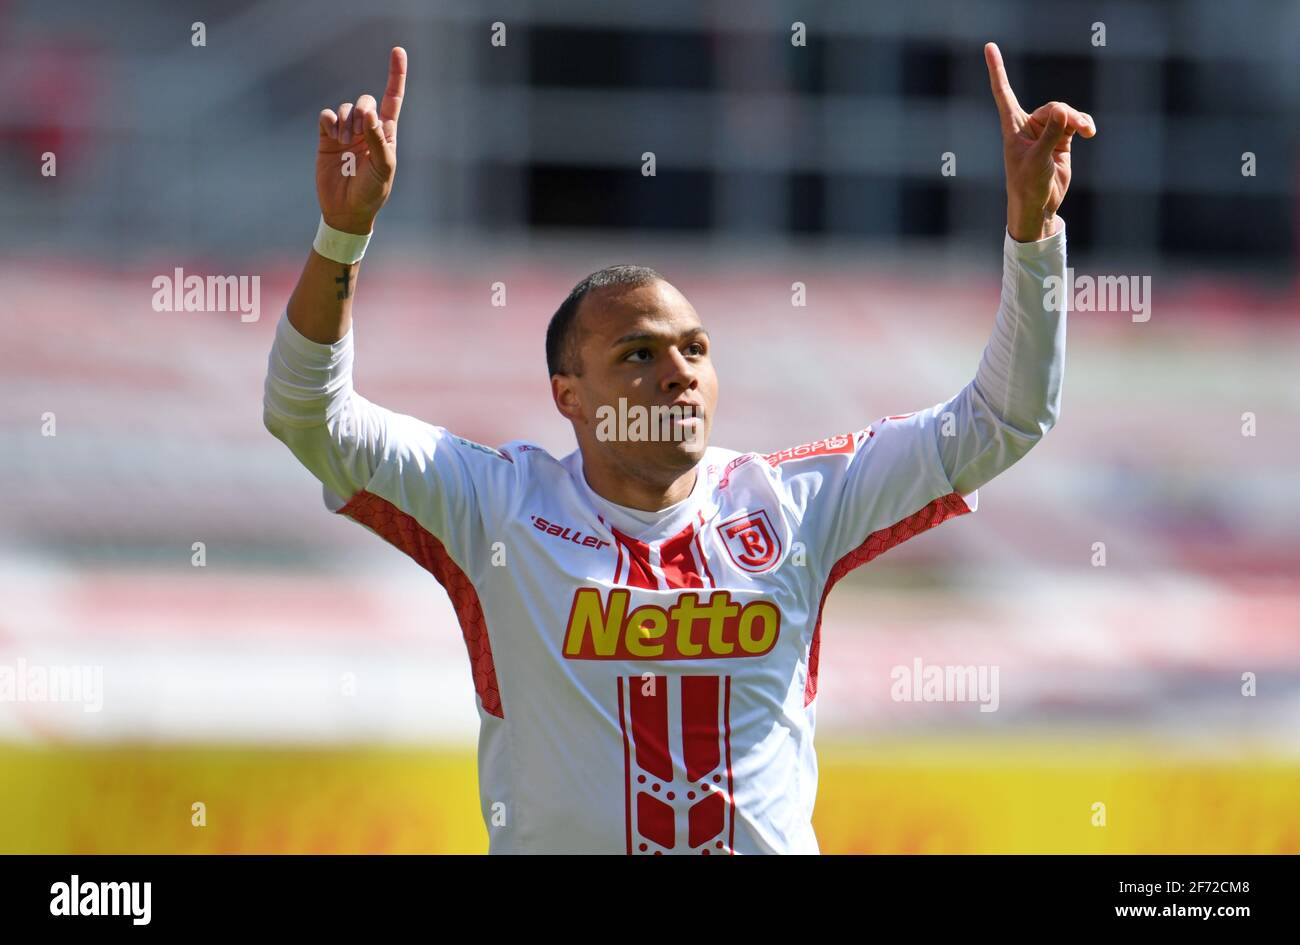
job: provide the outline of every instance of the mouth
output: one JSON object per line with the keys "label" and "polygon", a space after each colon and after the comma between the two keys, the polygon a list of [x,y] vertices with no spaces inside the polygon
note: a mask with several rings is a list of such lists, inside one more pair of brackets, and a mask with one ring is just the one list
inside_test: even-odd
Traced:
{"label": "mouth", "polygon": [[694,445],[703,439],[705,432],[703,407],[696,404],[673,404],[674,410],[670,416],[668,430],[671,440],[690,446]]}
{"label": "mouth", "polygon": [[697,405],[675,405],[673,411],[669,417],[669,422],[672,429],[680,430],[692,436],[700,435],[704,428],[704,413],[703,408]]}

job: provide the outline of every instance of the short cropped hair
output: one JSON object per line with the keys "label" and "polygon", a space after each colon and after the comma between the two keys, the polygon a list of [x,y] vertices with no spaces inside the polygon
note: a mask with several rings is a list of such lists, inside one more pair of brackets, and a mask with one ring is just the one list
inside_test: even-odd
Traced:
{"label": "short cropped hair", "polygon": [[546,335],[546,354],[548,375],[567,374],[580,376],[582,371],[579,344],[574,325],[581,301],[592,290],[611,286],[636,287],[659,281],[666,281],[658,272],[648,267],[631,265],[614,265],[590,274],[575,286],[551,318]]}

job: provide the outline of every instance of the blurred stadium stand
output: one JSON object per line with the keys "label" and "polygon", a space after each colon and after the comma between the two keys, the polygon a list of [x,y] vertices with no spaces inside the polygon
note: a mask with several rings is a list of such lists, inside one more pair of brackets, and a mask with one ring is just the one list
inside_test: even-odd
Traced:
{"label": "blurred stadium stand", "polygon": [[[385,211],[384,229],[442,238],[538,237],[550,228],[600,228],[782,243],[806,237],[983,245],[1004,204],[1001,163],[980,48],[992,36],[1002,44],[1013,83],[1026,103],[1068,99],[1107,119],[1104,135],[1077,150],[1068,210],[1075,248],[1114,256],[1291,273],[1295,262],[1296,136],[1300,83],[1293,65],[1300,6],[1270,0],[1112,3],[924,0],[902,4],[698,3],[502,2],[488,15],[474,2],[325,4],[264,0],[178,7],[159,1],[104,7],[73,3],[9,3],[3,73],[18,107],[0,118],[8,159],[28,162],[39,143],[53,139],[93,149],[93,160],[67,161],[57,183],[61,213],[51,213],[49,188],[31,188],[15,164],[0,180],[0,194],[13,222],[32,238],[127,254],[140,249],[140,232],[196,250],[248,251],[249,246],[299,248],[312,197],[303,173],[316,112],[382,83],[382,51],[397,36],[412,52],[408,111],[403,115],[401,192]],[[194,49],[188,41],[191,20],[207,22],[207,47]],[[504,48],[487,42],[493,17],[508,26]],[[1245,150],[1259,155],[1257,177],[1237,173]],[[807,24],[807,48],[790,45],[790,22]],[[956,177],[936,173],[945,150],[957,154]],[[645,150],[658,157],[658,179],[639,173]],[[1091,47],[1092,23],[1105,23],[1107,46]],[[339,69],[340,48],[356,65]]]}

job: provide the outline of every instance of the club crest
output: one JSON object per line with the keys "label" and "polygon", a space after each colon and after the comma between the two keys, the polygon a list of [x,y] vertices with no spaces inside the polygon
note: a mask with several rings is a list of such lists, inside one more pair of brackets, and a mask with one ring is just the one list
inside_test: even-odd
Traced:
{"label": "club crest", "polygon": [[782,548],[778,534],[764,509],[748,511],[721,523],[717,526],[728,554],[737,567],[749,573],[760,573],[771,569],[780,557]]}

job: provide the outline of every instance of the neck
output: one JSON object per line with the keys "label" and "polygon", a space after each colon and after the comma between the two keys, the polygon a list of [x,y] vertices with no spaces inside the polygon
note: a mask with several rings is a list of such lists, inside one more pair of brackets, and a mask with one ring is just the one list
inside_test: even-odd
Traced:
{"label": "neck", "polygon": [[583,452],[583,469],[586,482],[595,493],[610,502],[640,511],[659,511],[685,499],[692,493],[698,475],[697,466],[680,473],[669,473],[665,479],[647,479],[643,470],[634,471],[620,467],[601,457],[595,457]]}

